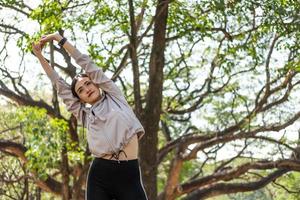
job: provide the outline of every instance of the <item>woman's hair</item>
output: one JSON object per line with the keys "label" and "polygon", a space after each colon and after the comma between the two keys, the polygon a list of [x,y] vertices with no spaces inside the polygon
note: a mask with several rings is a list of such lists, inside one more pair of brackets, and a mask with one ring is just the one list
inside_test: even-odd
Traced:
{"label": "woman's hair", "polygon": [[[75,90],[75,86],[79,78],[84,77],[90,77],[86,74],[84,73],[80,73],[76,75],[73,79],[71,84],[71,88],[72,94],[76,97],[80,99],[78,95]],[[83,112],[82,114],[82,118],[81,121],[82,119],[83,130],[83,134],[84,136],[85,121],[86,117],[85,114],[87,113]]]}
{"label": "woman's hair", "polygon": [[76,75],[73,79],[71,85],[71,89],[72,93],[75,97],[79,98],[79,97],[75,90],[75,86],[79,78],[86,77],[90,77],[86,74],[84,73],[80,73]]}

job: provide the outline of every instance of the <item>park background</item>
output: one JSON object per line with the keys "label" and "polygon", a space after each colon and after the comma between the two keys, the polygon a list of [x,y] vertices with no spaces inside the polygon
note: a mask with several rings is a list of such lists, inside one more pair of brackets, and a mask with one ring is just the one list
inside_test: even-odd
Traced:
{"label": "park background", "polygon": [[[84,199],[86,176],[91,159],[82,127],[66,110],[31,50],[31,43],[47,33],[59,32],[83,52],[89,55],[121,89],[143,125],[146,132],[140,143],[140,159],[144,184],[150,200],[201,199],[225,200],[229,199],[300,200],[300,126],[299,87],[300,53],[300,2],[296,0],[198,0],[139,0],[117,1],[99,0],[0,0],[0,7],[0,148],[0,199],[76,199]],[[68,83],[81,70],[63,49],[56,45],[45,47],[44,56]]]}

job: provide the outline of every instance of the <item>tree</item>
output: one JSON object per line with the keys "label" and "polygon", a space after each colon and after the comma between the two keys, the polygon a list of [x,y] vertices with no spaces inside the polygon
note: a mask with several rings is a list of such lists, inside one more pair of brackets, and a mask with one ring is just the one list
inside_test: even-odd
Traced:
{"label": "tree", "polygon": [[[59,177],[54,177],[50,169],[46,179],[37,179],[36,183],[44,191],[63,196],[64,199],[81,199],[83,194],[85,177],[89,163],[89,154],[85,153],[82,160],[75,162],[69,156],[67,144],[72,143],[82,152],[86,152],[76,120],[64,113],[64,108],[60,107],[54,89],[51,102],[37,96],[23,80],[24,73],[21,68],[29,69],[22,60],[17,74],[7,67],[10,41],[16,41],[22,56],[30,56],[30,43],[44,33],[59,30],[61,34],[65,34],[78,45],[83,45],[83,41],[88,42],[88,52],[100,67],[104,68],[120,86],[144,126],[146,133],[140,144],[140,152],[144,183],[149,199],[203,199],[219,195],[258,190],[287,174],[300,170],[298,138],[291,141],[289,128],[295,125],[300,116],[296,95],[299,88],[299,50],[300,2],[291,0],[253,1],[220,0],[208,1],[169,1],[165,0],[151,1],[62,1],[43,1],[36,7],[27,5],[25,1],[5,0],[0,5],[2,9],[8,13],[17,13],[16,17],[8,20],[2,15],[0,30],[3,36],[0,90],[0,94],[20,106],[35,106],[46,111],[47,115],[67,124],[66,131],[71,140],[60,140]],[[53,67],[60,69],[66,78],[73,77],[77,71],[69,56],[63,49],[53,46],[49,53],[49,61],[55,55],[64,59],[65,63],[53,63]],[[26,159],[24,155],[29,148],[14,141],[1,141],[0,146],[1,151]],[[38,23],[39,29],[32,35],[19,24],[21,20]],[[264,149],[265,153],[259,157],[255,148]],[[132,73],[132,79],[128,78],[128,73]],[[196,170],[190,172],[189,167]]]}

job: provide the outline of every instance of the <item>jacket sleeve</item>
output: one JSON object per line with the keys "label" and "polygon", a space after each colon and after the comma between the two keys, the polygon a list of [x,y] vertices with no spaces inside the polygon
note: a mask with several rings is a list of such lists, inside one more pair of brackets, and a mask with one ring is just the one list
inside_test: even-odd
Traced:
{"label": "jacket sleeve", "polygon": [[72,113],[80,122],[82,122],[83,112],[84,112],[83,105],[78,98],[73,96],[69,83],[68,85],[54,70],[53,72],[49,77],[51,81],[54,85],[58,92],[58,95],[61,99],[62,97],[63,102],[66,106],[68,111]]}
{"label": "jacket sleeve", "polygon": [[83,55],[80,51],[76,49],[71,55],[75,60],[78,65],[82,67],[85,72],[93,82],[94,83],[96,84],[107,93],[116,97],[123,101],[126,101],[121,91],[112,80],[105,75],[101,68],[98,67],[91,59],[88,55],[84,54]]}

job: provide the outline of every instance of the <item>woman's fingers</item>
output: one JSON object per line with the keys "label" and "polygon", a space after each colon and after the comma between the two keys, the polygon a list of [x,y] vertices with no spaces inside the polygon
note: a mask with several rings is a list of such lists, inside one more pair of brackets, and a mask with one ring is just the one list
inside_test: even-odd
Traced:
{"label": "woman's fingers", "polygon": [[50,34],[41,36],[40,40],[38,41],[40,42],[34,43],[32,44],[32,48],[35,54],[36,53],[40,53],[46,44],[47,43],[56,39],[55,38],[56,33],[54,33]]}
{"label": "woman's fingers", "polygon": [[45,45],[45,43],[41,43],[40,46],[41,49],[43,49]]}
{"label": "woman's fingers", "polygon": [[40,40],[40,42],[41,42],[45,43],[50,41],[52,40],[48,37],[42,37]]}
{"label": "woman's fingers", "polygon": [[54,34],[48,34],[50,35],[45,35],[41,37],[40,42],[46,43],[51,41],[54,40]]}
{"label": "woman's fingers", "polygon": [[39,43],[42,50],[46,44],[46,42],[40,40]]}
{"label": "woman's fingers", "polygon": [[39,43],[33,43],[32,46],[32,50],[35,55],[36,55],[40,54],[42,49],[41,48],[41,44]]}

